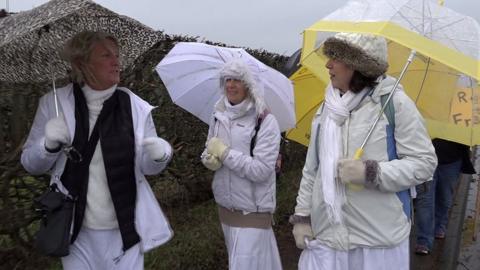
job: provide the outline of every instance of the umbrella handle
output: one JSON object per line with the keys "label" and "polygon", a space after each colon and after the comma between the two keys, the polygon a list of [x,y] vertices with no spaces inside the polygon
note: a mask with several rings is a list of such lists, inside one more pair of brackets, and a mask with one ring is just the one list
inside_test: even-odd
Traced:
{"label": "umbrella handle", "polygon": [[[346,185],[348,189],[352,190],[353,191],[360,191],[364,189],[364,187],[363,185],[353,184],[350,183]],[[363,154],[363,147],[359,147],[355,152],[353,159],[358,160],[360,159]]]}
{"label": "umbrella handle", "polygon": [[361,148],[358,148],[355,152],[353,159],[357,160],[360,159],[363,154],[364,150],[363,152],[363,147],[359,147]]}

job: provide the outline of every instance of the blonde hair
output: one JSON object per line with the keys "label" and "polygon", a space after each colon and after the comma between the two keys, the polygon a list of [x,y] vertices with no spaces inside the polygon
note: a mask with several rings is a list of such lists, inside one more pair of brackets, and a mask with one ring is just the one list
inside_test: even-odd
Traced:
{"label": "blonde hair", "polygon": [[84,31],[77,34],[67,41],[63,49],[60,53],[63,59],[69,62],[71,66],[71,70],[69,74],[72,81],[81,85],[82,85],[86,82],[86,78],[94,78],[92,73],[84,64],[88,62],[90,54],[93,50],[95,44],[103,42],[106,40],[112,40],[117,46],[119,45],[117,39],[112,35],[104,32],[96,31]]}

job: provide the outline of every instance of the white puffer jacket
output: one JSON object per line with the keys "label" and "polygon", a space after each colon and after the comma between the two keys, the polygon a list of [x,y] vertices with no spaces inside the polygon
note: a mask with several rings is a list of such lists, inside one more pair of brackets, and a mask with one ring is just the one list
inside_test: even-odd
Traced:
{"label": "white puffer jacket", "polygon": [[[151,113],[153,107],[126,88],[120,87],[117,89],[123,91],[130,95],[135,141],[135,174],[137,182],[137,201],[135,209],[135,221],[136,229],[141,239],[140,247],[142,252],[146,252],[166,242],[173,237],[173,232],[154,195],[144,175],[150,175],[157,174],[165,168],[170,159],[172,152],[170,148],[170,156],[166,162],[156,162],[151,160],[147,152],[143,152],[142,142],[145,137],[157,136]],[[56,183],[62,192],[67,193],[60,180],[66,163],[66,156],[61,153],[50,153],[45,150],[44,143],[45,125],[49,119],[56,118],[53,91],[43,96],[40,101],[31,130],[22,152],[21,163],[28,172],[34,175],[42,174],[47,172],[51,173],[51,183]],[[71,84],[57,90],[59,110],[63,113],[72,141],[75,133],[75,104],[73,92],[73,85]]]}
{"label": "white puffer jacket", "polygon": [[[218,204],[226,208],[251,212],[274,212],[276,204],[276,185],[275,164],[278,156],[280,144],[280,132],[278,122],[272,114],[265,114],[266,110],[262,89],[257,83],[257,79],[242,59],[233,59],[227,62],[220,72],[220,88],[225,90],[225,78],[232,78],[242,81],[247,88],[248,96],[244,101],[233,108],[228,102],[224,94],[215,105],[214,112],[210,125],[207,141],[214,136],[218,137],[229,146],[230,150],[224,160],[221,168],[216,171],[212,185],[215,199]],[[251,140],[255,133],[255,128],[259,115],[263,115],[263,120],[258,131],[252,156],[250,156],[250,146]]]}
{"label": "white puffer jacket", "polygon": [[[381,248],[394,246],[405,240],[409,236],[411,224],[402,207],[402,203],[396,193],[402,191],[431,179],[437,163],[435,152],[425,127],[423,119],[412,101],[399,86],[390,102],[394,101],[395,115],[395,126],[394,135],[396,151],[398,158],[390,161],[387,151],[388,137],[387,129],[388,121],[385,115],[381,118],[364,148],[364,154],[361,160],[376,160],[379,164],[379,184],[378,189],[365,189],[358,191],[346,188],[346,202],[342,208],[342,214],[344,218],[344,226],[334,226],[330,224],[322,192],[322,187],[318,138],[324,115],[321,108],[317,111],[312,124],[311,137],[297,199],[296,214],[311,217],[312,228],[316,239],[333,249],[346,250],[358,247],[376,247]],[[357,108],[353,110],[342,128],[344,158],[352,158],[355,152],[361,145],[370,127],[375,120],[381,108],[380,97],[390,92],[396,80],[391,77],[385,77],[371,96],[366,96]]]}
{"label": "white puffer jacket", "polygon": [[250,145],[257,121],[257,115],[252,102],[246,101],[251,105],[247,109],[233,116],[228,116],[224,102],[224,97],[215,106],[214,118],[210,125],[208,139],[215,135],[230,147],[229,153],[225,158],[222,167],[215,172],[212,186],[215,199],[218,204],[226,208],[251,212],[274,212],[276,204],[276,184],[275,165],[279,151],[280,137],[280,132],[278,124],[273,114],[268,114],[263,120],[258,131],[252,158],[250,154]]}

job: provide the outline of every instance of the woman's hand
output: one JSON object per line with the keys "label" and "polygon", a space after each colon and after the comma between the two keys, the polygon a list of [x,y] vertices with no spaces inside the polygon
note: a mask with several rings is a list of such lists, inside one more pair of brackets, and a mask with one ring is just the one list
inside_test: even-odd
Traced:
{"label": "woman's hand", "polygon": [[340,159],[338,162],[337,173],[338,177],[342,183],[347,184],[352,184],[365,186],[371,188],[375,187],[378,181],[378,162],[374,160],[368,160],[364,161],[357,159]]}
{"label": "woman's hand", "polygon": [[158,137],[146,137],[148,138],[144,138],[142,145],[145,148],[149,155],[151,159],[160,162],[165,162],[169,157],[169,151],[170,145],[164,140]]}
{"label": "woman's hand", "polygon": [[61,113],[58,117],[50,119],[47,123],[45,127],[45,148],[50,152],[56,152],[60,151],[61,146],[66,145],[70,143],[70,137],[66,123],[62,114]]}
{"label": "woman's hand", "polygon": [[304,223],[296,223],[298,224],[294,224],[293,231],[293,233],[295,241],[297,248],[301,249],[305,249],[306,247],[306,240],[310,241],[313,240],[313,232],[310,224]]}
{"label": "woman's hand", "polygon": [[362,160],[350,159],[340,159],[338,162],[338,177],[342,183],[347,184],[352,184],[363,185],[365,182],[366,173],[366,169],[364,164]]}
{"label": "woman's hand", "polygon": [[227,145],[223,143],[223,141],[217,137],[212,137],[207,143],[207,152],[212,155],[218,157],[219,161],[223,161],[227,155],[229,149]]}
{"label": "woman's hand", "polygon": [[214,171],[218,170],[222,165],[222,162],[215,156],[211,154],[207,153],[201,157],[202,164],[208,169]]}
{"label": "woman's hand", "polygon": [[314,237],[311,225],[311,220],[310,216],[304,216],[296,214],[290,216],[289,221],[290,224],[294,225],[292,233],[293,233],[295,240],[297,248],[301,249],[305,249],[306,247],[306,240],[312,241]]}

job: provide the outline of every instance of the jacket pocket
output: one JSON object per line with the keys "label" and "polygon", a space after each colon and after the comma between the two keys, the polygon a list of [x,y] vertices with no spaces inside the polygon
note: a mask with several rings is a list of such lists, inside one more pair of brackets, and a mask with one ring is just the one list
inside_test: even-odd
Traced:
{"label": "jacket pocket", "polygon": [[268,182],[261,183],[257,183],[253,185],[255,190],[254,191],[256,199],[256,206],[260,211],[265,212],[266,210],[270,211],[274,212],[273,211],[275,207],[275,197],[276,189],[275,182],[267,181]]}

